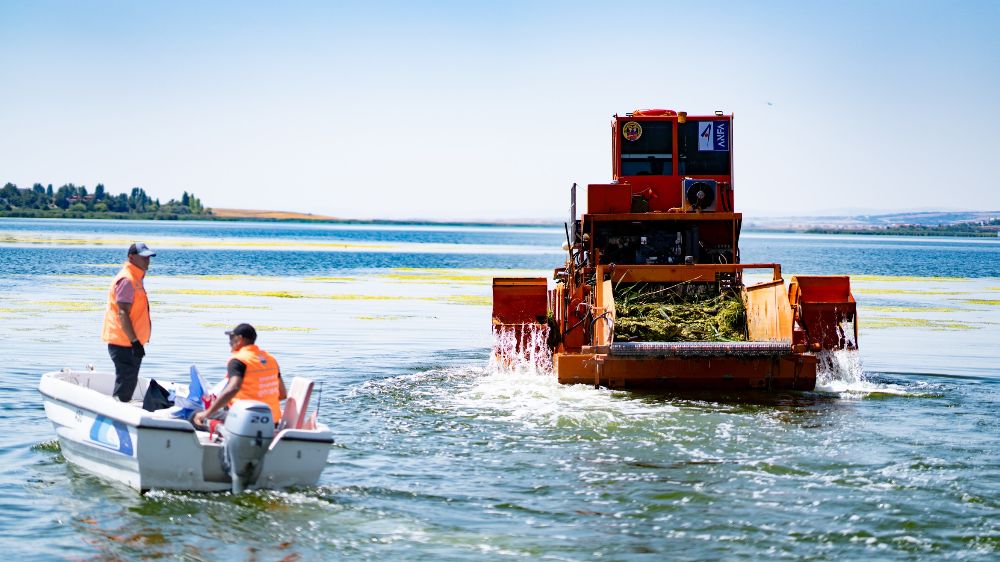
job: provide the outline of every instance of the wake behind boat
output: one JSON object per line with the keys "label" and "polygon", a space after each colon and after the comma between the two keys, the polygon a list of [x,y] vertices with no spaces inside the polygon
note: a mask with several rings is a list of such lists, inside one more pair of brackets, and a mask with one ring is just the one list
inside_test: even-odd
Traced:
{"label": "wake behind boat", "polygon": [[[76,466],[103,478],[123,483],[141,492],[153,489],[201,491],[240,491],[245,488],[274,489],[317,485],[334,438],[328,427],[305,417],[313,381],[295,377],[280,423],[275,427],[270,408],[262,402],[242,401],[236,402],[218,432],[198,431],[185,419],[173,419],[167,410],[147,411],[140,406],[151,380],[141,376],[131,402],[125,404],[112,396],[115,378],[113,373],[65,370],[43,374],[39,385],[47,417],[53,423],[64,457]],[[184,385],[165,383],[167,388],[187,390]]]}

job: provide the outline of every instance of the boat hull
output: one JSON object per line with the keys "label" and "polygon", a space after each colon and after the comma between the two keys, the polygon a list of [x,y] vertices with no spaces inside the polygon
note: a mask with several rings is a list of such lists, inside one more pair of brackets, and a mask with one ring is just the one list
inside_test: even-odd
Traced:
{"label": "boat hull", "polygon": [[[39,386],[47,416],[53,425],[64,456],[73,465],[105,479],[123,484],[142,492],[154,489],[200,491],[208,492],[230,490],[232,485],[229,475],[222,467],[223,446],[207,433],[195,430],[189,422],[145,411],[136,405],[119,402],[109,395],[115,376],[101,373],[64,371],[44,374]],[[277,433],[265,457],[260,476],[250,488],[276,489],[316,485],[326,462],[333,439],[327,427],[321,426],[314,430],[285,429]],[[137,398],[144,393],[147,381],[142,379],[136,391]]]}

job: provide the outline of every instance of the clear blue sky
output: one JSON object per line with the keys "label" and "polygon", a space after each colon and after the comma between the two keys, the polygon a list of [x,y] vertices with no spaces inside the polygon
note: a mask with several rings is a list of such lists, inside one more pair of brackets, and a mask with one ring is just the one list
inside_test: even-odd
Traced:
{"label": "clear blue sky", "polygon": [[163,200],[193,191],[209,206],[303,211],[346,217],[470,219],[564,218],[570,183],[601,183],[611,179],[609,116],[641,107],[665,107],[700,115],[719,109],[734,113],[735,188],[740,211],[773,215],[812,214],[845,209],[1000,209],[996,163],[1000,158],[1000,1],[721,2],[380,2],[0,1],[0,182],[104,185],[113,193],[139,186]]}

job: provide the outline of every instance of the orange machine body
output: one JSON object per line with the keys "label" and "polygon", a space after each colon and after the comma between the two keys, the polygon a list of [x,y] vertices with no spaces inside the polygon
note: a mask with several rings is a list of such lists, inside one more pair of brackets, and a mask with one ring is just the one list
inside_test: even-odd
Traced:
{"label": "orange machine body", "polygon": [[[670,109],[638,110],[612,119],[612,181],[586,186],[585,209],[577,209],[577,186],[571,192],[572,224],[567,223],[567,262],[554,272],[552,288],[540,279],[494,279],[493,331],[514,330],[520,342],[528,328],[545,324],[554,333],[550,339],[552,364],[560,383],[674,391],[703,390],[724,392],[783,389],[811,390],[815,387],[818,352],[857,346],[856,307],[847,276],[795,276],[787,290],[778,263],[742,264],[738,247],[743,214],[735,212],[732,166],[732,114],[692,116]],[[615,338],[615,288],[630,283],[738,292],[746,308],[746,342],[654,342],[620,341]],[[771,270],[770,280],[748,286],[743,283],[744,270]]]}

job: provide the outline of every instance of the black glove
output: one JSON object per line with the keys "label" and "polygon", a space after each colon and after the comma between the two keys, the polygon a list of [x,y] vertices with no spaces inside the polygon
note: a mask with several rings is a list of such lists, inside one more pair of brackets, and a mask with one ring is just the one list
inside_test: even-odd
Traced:
{"label": "black glove", "polygon": [[145,351],[143,346],[139,340],[134,340],[131,345],[134,358],[140,360],[145,356]]}

